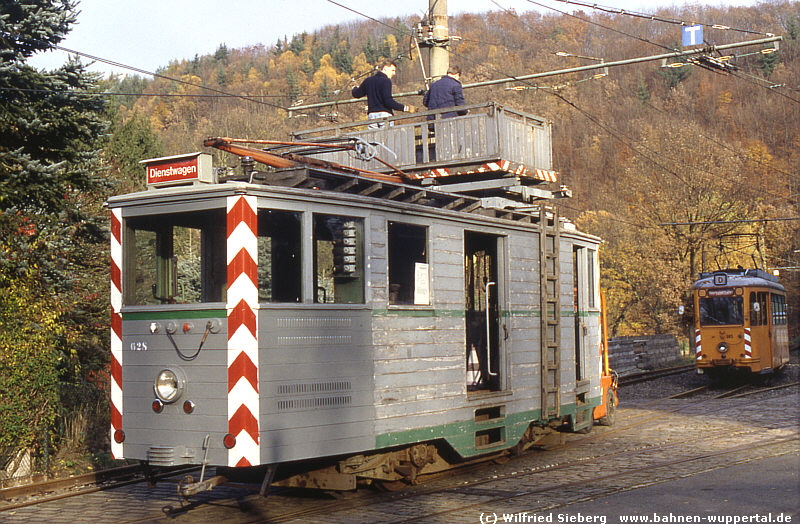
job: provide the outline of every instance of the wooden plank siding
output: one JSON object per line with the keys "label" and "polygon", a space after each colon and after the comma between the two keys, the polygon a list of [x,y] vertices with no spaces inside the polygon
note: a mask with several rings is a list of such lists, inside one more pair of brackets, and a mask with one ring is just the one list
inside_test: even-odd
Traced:
{"label": "wooden plank siding", "polygon": [[[375,350],[375,430],[377,434],[388,433],[423,427],[427,424],[457,421],[460,417],[452,410],[463,405],[466,388],[465,381],[463,248],[463,227],[429,219],[428,239],[431,286],[431,304],[427,306],[392,306],[382,314],[373,316],[373,343]],[[388,217],[388,220],[407,223],[416,223],[407,217]],[[381,265],[376,258],[374,270],[386,273],[386,268],[377,269]],[[386,310],[386,302],[375,304],[376,309]]]}

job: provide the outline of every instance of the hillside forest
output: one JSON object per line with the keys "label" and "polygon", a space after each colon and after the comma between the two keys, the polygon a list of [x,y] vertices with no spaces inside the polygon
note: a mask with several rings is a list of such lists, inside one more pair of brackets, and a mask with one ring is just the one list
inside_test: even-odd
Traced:
{"label": "hillside forest", "polygon": [[[751,8],[693,8],[657,11],[658,18],[731,27],[727,30],[706,29],[706,41],[717,44],[754,40],[768,33],[783,35],[779,53],[762,54],[767,45],[734,48],[733,74],[693,66],[665,67],[658,61],[612,68],[605,77],[592,79],[592,72],[465,90],[468,104],[492,101],[549,119],[554,123],[554,165],[575,196],[560,209],[585,230],[603,237],[603,286],[609,294],[611,335],[682,332],[675,313],[693,276],[702,271],[735,266],[771,268],[797,266],[800,222],[776,219],[797,218],[800,180],[797,173],[800,103],[797,81],[800,65],[800,22],[797,2],[767,2]],[[196,150],[206,136],[286,139],[290,131],[364,119],[364,104],[334,104],[349,97],[350,86],[367,76],[381,57],[400,57],[394,92],[413,92],[426,87],[411,36],[419,17],[373,22],[367,19],[283,38],[274,43],[243,49],[228,49],[223,42],[214,54],[169,64],[151,81],[128,77],[119,81],[118,91],[142,93],[119,106],[117,126],[145,119],[168,155]],[[660,54],[680,47],[680,25],[603,12],[550,13],[495,11],[451,17],[450,32],[457,37],[451,48],[450,63],[460,65],[464,84],[586,65],[586,56],[611,61]],[[155,94],[214,95],[200,86],[254,98],[257,102],[227,97],[165,97]],[[277,108],[331,101],[332,106],[290,113]],[[422,107],[421,96],[408,96],[401,102]],[[218,165],[234,161],[227,154],[216,152]],[[783,279],[791,283],[797,274],[787,270]]]}
{"label": "hillside forest", "polygon": [[[464,90],[467,103],[494,102],[553,121],[554,167],[574,197],[558,202],[560,211],[586,232],[601,236],[601,286],[607,294],[610,336],[671,333],[687,341],[688,323],[676,314],[698,272],[737,266],[777,270],[789,293],[791,336],[798,338],[800,270],[800,3],[772,0],[749,7],[660,7],[651,18],[561,4],[561,10],[518,12],[499,9],[450,17],[450,63],[460,66],[464,85],[584,65],[660,54],[681,48],[681,24],[704,24],[706,43],[717,45],[782,35],[778,52],[765,51],[772,43],[731,49],[725,68],[653,61],[610,68],[606,76],[585,72]],[[35,449],[39,470],[64,465],[69,454],[104,453],[108,436],[108,223],[102,204],[109,195],[143,189],[144,175],[138,160],[200,150],[205,137],[222,136],[256,139],[287,139],[291,131],[365,119],[365,103],[339,104],[383,57],[398,60],[394,92],[418,92],[426,87],[412,37],[419,15],[375,21],[364,18],[234,50],[221,41],[215,53],[167,63],[152,75],[99,76],[88,73],[79,56],[53,72],[37,71],[25,64],[28,57],[58,43],[78,16],[73,0],[38,1],[61,16],[46,18],[21,8],[0,21],[0,37],[41,23],[49,28],[12,41],[0,67],[0,248],[3,252],[0,279],[0,467],[5,469],[20,448]],[[41,407],[29,412],[2,391],[35,390]],[[236,157],[211,149],[217,165],[236,165]],[[330,106],[288,113],[287,107],[330,101]],[[422,107],[422,95],[401,98],[402,103]]]}

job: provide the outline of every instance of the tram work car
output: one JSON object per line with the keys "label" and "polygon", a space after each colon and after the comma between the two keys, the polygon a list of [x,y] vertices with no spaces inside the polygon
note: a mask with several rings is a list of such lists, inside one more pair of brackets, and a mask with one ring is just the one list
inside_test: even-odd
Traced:
{"label": "tram work car", "polygon": [[702,273],[693,286],[695,313],[695,365],[698,373],[715,374],[738,369],[760,374],[769,373],[782,368],[789,362],[789,347],[785,290],[776,277],[757,269],[729,269],[721,271]]}
{"label": "tram work car", "polygon": [[[543,202],[512,209],[491,204],[496,201],[332,164],[277,161],[268,173],[211,171],[211,155],[198,153],[147,161],[149,190],[109,198],[112,219],[112,451],[115,458],[138,459],[151,466],[212,465],[229,477],[242,468],[261,466],[265,484],[343,490],[366,484],[390,486],[483,457],[562,442],[564,431],[588,431],[596,421],[611,423],[618,398],[603,359],[597,237],[582,233]],[[385,132],[403,131],[401,123]]]}

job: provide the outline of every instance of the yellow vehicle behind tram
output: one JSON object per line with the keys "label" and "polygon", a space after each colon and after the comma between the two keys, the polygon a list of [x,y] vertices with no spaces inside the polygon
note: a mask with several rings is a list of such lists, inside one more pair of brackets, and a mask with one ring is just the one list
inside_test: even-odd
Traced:
{"label": "yellow vehicle behind tram", "polygon": [[789,347],[785,290],[776,277],[758,269],[727,269],[714,272],[702,273],[694,284],[695,366],[698,373],[714,375],[738,369],[758,374],[771,373],[784,367],[789,361]]}

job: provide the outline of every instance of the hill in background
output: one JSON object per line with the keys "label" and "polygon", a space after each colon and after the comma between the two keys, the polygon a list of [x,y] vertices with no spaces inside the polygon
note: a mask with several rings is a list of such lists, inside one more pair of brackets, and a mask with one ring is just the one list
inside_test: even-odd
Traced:
{"label": "hill in background", "polygon": [[[576,197],[560,204],[560,212],[576,220],[583,229],[603,237],[603,286],[609,289],[612,332],[618,334],[683,332],[675,313],[689,283],[698,271],[737,266],[796,267],[800,245],[800,221],[787,219],[799,217],[800,103],[800,5],[796,2],[771,2],[752,7],[661,9],[655,13],[660,21],[600,12],[579,12],[549,15],[500,11],[451,17],[450,33],[459,38],[452,44],[450,62],[461,66],[463,84],[590,64],[585,58],[559,56],[558,52],[613,61],[664,53],[680,48],[681,24],[667,21],[707,24],[704,35],[711,45],[758,39],[768,32],[784,36],[778,53],[763,54],[764,45],[732,50],[733,74],[692,66],[668,67],[652,62],[613,68],[601,79],[586,73],[553,77],[536,84],[528,82],[466,90],[467,103],[495,101],[554,121],[554,165]],[[363,104],[335,105],[335,101],[349,98],[350,87],[365,77],[381,57],[400,57],[395,93],[424,89],[420,63],[414,57],[411,35],[417,18],[397,18],[337,25],[271,43],[235,50],[221,44],[214,54],[171,63],[153,80],[130,77],[117,81],[116,90],[151,95],[205,95],[209,96],[142,96],[123,100],[117,126],[143,117],[168,154],[197,150],[206,136],[283,139],[290,131],[364,118]],[[790,287],[795,312],[799,311],[797,270],[782,273],[783,283]],[[287,116],[286,106],[331,101],[331,107]],[[403,101],[421,107],[421,95]],[[219,163],[232,162],[230,157],[218,156]],[[220,91],[249,99],[221,96]]]}

